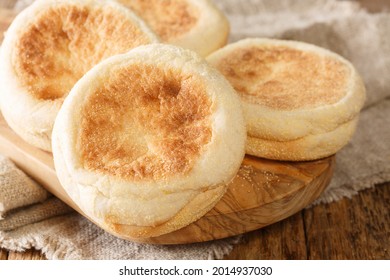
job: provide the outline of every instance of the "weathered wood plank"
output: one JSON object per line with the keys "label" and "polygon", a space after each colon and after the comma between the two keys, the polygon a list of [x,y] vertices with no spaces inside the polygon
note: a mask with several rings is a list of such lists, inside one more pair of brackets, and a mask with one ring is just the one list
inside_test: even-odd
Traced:
{"label": "weathered wood plank", "polygon": [[225,259],[307,259],[306,250],[305,237],[303,219],[301,213],[297,213],[287,219],[259,230],[249,233],[244,236],[244,242],[241,243],[235,246],[233,250]]}
{"label": "weathered wood plank", "polygon": [[8,258],[8,251],[4,250],[5,249],[0,249],[0,260],[7,260]]}
{"label": "weathered wood plank", "polygon": [[305,224],[309,259],[390,259],[390,217],[389,213],[390,197],[390,185],[389,183],[360,193],[351,200],[344,199],[336,203],[325,205],[320,205],[309,210],[304,210],[304,220]]}
{"label": "weathered wood plank", "polygon": [[8,256],[8,260],[45,260],[46,258],[42,255],[40,251],[37,251],[33,249],[31,249],[24,252],[9,252]]}

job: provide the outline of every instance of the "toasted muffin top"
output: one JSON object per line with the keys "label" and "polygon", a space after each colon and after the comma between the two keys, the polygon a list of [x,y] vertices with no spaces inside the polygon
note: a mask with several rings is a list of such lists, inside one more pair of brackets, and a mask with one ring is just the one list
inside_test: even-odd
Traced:
{"label": "toasted muffin top", "polygon": [[139,45],[150,43],[152,40],[149,34],[145,34],[138,24],[127,13],[119,12],[118,7],[110,5],[89,5],[74,3],[61,3],[55,5],[47,6],[32,19],[17,37],[12,57],[12,61],[15,73],[22,86],[28,89],[29,93],[40,100],[52,100],[64,97],[78,80],[93,66],[102,60],[112,55],[125,52]]}
{"label": "toasted muffin top", "polygon": [[155,33],[159,35],[162,40],[167,42],[180,36],[188,32],[197,22],[199,18],[199,10],[187,0],[118,0],[127,7],[129,7],[145,20]]}
{"label": "toasted muffin top", "polygon": [[332,57],[309,51],[305,51],[286,46],[249,45],[240,47],[225,53],[215,62],[215,66],[224,74],[244,100],[250,103],[263,105],[278,110],[290,110],[312,108],[335,104],[343,98],[348,92],[348,84],[351,78],[351,71],[346,64]]}
{"label": "toasted muffin top", "polygon": [[156,180],[184,174],[190,171],[203,149],[211,140],[212,130],[210,117],[212,103],[205,91],[205,86],[201,78],[195,75],[185,75],[177,70],[160,68],[153,65],[139,63],[117,69],[111,72],[109,79],[96,91],[88,96],[82,110],[81,121],[81,131],[79,135],[79,147],[82,163],[85,169],[101,172],[125,179],[138,180]]}

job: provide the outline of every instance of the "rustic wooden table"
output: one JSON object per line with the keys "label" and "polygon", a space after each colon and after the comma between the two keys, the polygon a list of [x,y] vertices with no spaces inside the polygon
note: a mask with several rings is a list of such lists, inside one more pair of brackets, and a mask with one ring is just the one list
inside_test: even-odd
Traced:
{"label": "rustic wooden table", "polygon": [[[245,234],[243,242],[235,246],[233,250],[225,259],[390,259],[390,217],[389,213],[390,197],[390,182],[361,192],[350,199],[343,199],[337,202],[325,205],[318,205],[307,210],[303,210],[287,219],[262,229]],[[41,260],[46,258],[40,252],[32,249],[25,252],[13,252],[0,249],[0,260]],[[372,12],[376,12],[385,9],[390,9],[390,0],[358,0]],[[6,0],[10,3],[15,0]]]}

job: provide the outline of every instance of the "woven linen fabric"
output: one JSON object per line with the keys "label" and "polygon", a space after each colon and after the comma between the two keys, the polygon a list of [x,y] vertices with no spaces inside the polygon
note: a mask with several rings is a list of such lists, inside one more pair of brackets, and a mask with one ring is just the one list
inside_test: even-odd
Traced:
{"label": "woven linen fabric", "polygon": [[7,211],[20,207],[44,201],[48,198],[48,193],[41,187],[20,170],[8,159],[0,155],[0,220],[2,217]]}
{"label": "woven linen fabric", "polygon": [[[367,101],[361,115],[357,131],[351,142],[337,154],[337,162],[334,177],[330,185],[315,203],[329,203],[345,197],[350,197],[359,191],[390,180],[390,85],[387,81],[390,74],[390,13],[371,14],[360,8],[358,4],[352,1],[322,0],[247,0],[215,0],[216,4],[225,12],[231,22],[231,33],[230,42],[249,37],[268,37],[302,41],[312,43],[329,49],[342,55],[351,61],[362,75],[367,88]],[[48,194],[24,174],[4,158],[0,158],[0,211],[5,218],[0,223],[0,247],[12,250],[24,250],[32,247],[42,250],[48,259],[219,259],[230,252],[235,244],[240,241],[240,237],[197,244],[168,246],[139,244],[119,239],[105,232],[81,216],[73,212],[61,202]],[[21,0],[13,6],[9,0],[6,5],[19,11],[33,1]],[[17,193],[27,194],[31,188],[34,195],[29,199],[21,199]],[[20,188],[24,183],[27,189]]]}

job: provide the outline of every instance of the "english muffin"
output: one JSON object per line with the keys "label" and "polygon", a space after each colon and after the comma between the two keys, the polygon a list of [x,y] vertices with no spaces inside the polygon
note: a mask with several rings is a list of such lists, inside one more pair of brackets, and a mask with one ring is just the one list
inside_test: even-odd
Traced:
{"label": "english muffin", "polygon": [[134,239],[156,236],[176,230],[198,219],[211,209],[225,193],[226,185],[236,174],[243,159],[246,139],[246,131],[241,105],[237,94],[225,78],[194,52],[170,45],[154,44],[139,47],[125,54],[114,56],[97,65],[78,81],[66,99],[58,115],[53,132],[53,155],[58,178],[69,195],[88,216],[109,232]]}
{"label": "english muffin", "polygon": [[230,30],[228,21],[222,12],[215,6],[211,0],[116,0],[130,8],[146,21],[155,33],[160,36],[161,41],[193,50],[203,56],[206,56],[226,44]]}
{"label": "english muffin", "polygon": [[349,141],[356,127],[358,115],[365,101],[365,88],[361,78],[351,63],[337,54],[316,46],[300,42],[269,39],[247,39],[227,46],[209,56],[207,60],[219,70],[228,79],[239,94],[242,102],[248,131],[247,153],[256,156],[280,160],[313,160],[334,154]]}
{"label": "english muffin", "polygon": [[159,42],[157,38],[147,25],[132,12],[124,6],[113,1],[71,0],[43,0],[37,1],[17,16],[6,33],[0,52],[0,100],[2,113],[10,127],[26,141],[31,144],[45,150],[50,151],[51,135],[54,120],[64,99],[75,83],[93,66],[102,60],[115,54],[123,53],[140,45]]}

